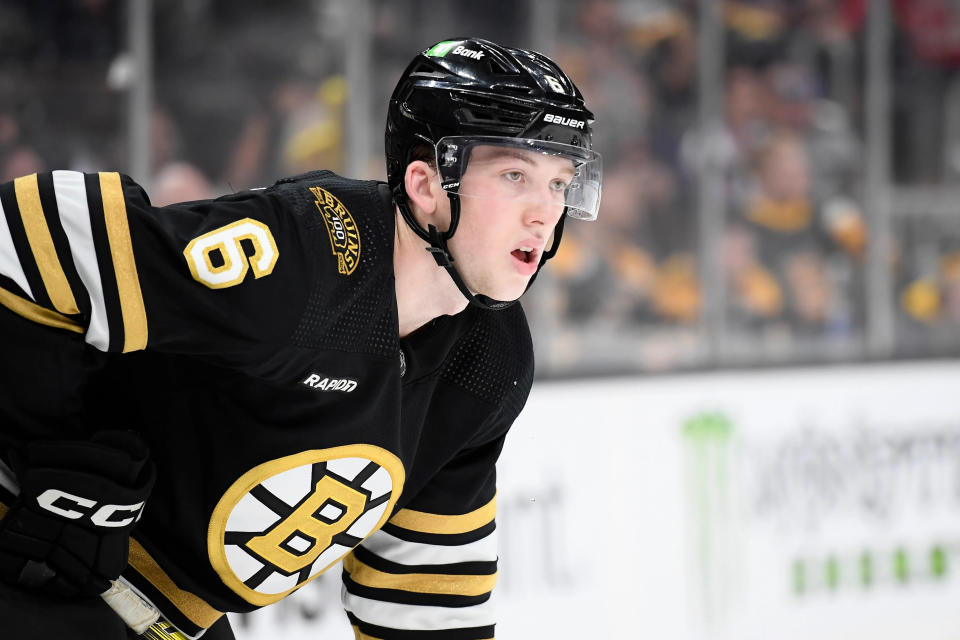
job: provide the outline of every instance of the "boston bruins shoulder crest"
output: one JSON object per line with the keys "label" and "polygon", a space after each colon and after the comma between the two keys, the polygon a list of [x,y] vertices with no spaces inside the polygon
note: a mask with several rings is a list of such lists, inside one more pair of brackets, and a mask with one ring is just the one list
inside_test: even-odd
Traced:
{"label": "boston bruins shoulder crest", "polygon": [[361,248],[360,235],[354,217],[338,198],[328,191],[320,187],[309,187],[316,199],[315,203],[326,226],[330,239],[332,253],[337,257],[338,272],[343,275],[351,275],[359,263]]}

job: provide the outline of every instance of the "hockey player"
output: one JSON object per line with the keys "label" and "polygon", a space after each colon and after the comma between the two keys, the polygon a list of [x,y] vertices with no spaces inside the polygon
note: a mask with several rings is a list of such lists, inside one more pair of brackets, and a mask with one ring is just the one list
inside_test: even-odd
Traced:
{"label": "hockey player", "polygon": [[495,460],[532,384],[533,360],[529,330],[517,300],[558,246],[565,214],[594,220],[600,197],[600,157],[590,148],[592,116],[575,86],[554,62],[539,54],[474,38],[443,41],[414,57],[390,99],[385,136],[388,183],[348,180],[322,170],[213,200],[153,208],[142,189],[126,176],[55,171],[0,184],[0,337],[5,358],[0,377],[0,628],[2,637],[124,638],[149,628],[150,637],[232,638],[224,611],[249,611],[279,600],[343,559],[343,605],[358,638],[493,638],[490,595],[496,579]]}

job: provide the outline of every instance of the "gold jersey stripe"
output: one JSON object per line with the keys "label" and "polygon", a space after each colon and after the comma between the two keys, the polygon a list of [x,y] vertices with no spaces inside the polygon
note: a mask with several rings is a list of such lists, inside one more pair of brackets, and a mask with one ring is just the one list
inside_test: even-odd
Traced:
{"label": "gold jersey stripe", "polygon": [[79,309],[58,256],[44,215],[40,197],[37,173],[14,179],[16,198],[26,235],[48,296],[56,310],[64,314],[78,314]]}
{"label": "gold jersey stripe", "polygon": [[0,504],[0,519],[2,519],[5,515],[8,510],[8,508],[5,504],[1,503]]}
{"label": "gold jersey stripe", "polygon": [[487,504],[471,512],[460,515],[449,515],[433,514],[406,509],[402,509],[389,520],[390,524],[409,530],[423,533],[436,534],[459,534],[475,530],[493,521],[496,513],[496,496]]}
{"label": "gold jersey stripe", "polygon": [[4,289],[0,288],[0,304],[21,316],[29,320],[39,324],[83,334],[85,330],[81,325],[58,313],[38,305]]}
{"label": "gold jersey stripe", "polygon": [[216,610],[201,598],[190,592],[180,589],[140,544],[137,540],[130,538],[129,564],[145,578],[192,622],[200,627],[209,628],[222,616],[223,612]]}
{"label": "gold jersey stripe", "polygon": [[399,574],[386,573],[373,568],[358,560],[351,554],[344,558],[343,566],[355,582],[367,587],[383,589],[394,589],[417,593],[447,595],[478,596],[492,591],[497,581],[497,574],[483,575],[457,575],[421,573]]}
{"label": "gold jersey stripe", "polygon": [[383,640],[372,636],[368,635],[362,632],[357,625],[352,625],[353,630],[355,634],[355,640]]}
{"label": "gold jersey stripe", "polygon": [[146,348],[148,333],[146,313],[135,260],[121,181],[119,173],[99,173],[99,175],[105,222],[119,294],[124,328],[124,340],[123,353]]}
{"label": "gold jersey stripe", "polygon": [[173,625],[166,621],[162,621],[153,624],[142,634],[138,637],[144,640],[190,640],[188,636],[177,630]]}

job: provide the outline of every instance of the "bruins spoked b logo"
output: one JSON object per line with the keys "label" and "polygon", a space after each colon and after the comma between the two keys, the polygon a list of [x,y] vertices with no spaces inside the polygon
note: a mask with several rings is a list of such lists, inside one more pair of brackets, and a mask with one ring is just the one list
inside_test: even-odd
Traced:
{"label": "bruins spoked b logo", "polygon": [[399,460],[388,451],[371,445],[351,445],[323,450],[307,451],[259,465],[239,478],[221,499],[213,513],[208,541],[208,550],[212,564],[224,583],[250,603],[261,606],[275,602],[320,574],[385,522],[401,492],[405,472]]}

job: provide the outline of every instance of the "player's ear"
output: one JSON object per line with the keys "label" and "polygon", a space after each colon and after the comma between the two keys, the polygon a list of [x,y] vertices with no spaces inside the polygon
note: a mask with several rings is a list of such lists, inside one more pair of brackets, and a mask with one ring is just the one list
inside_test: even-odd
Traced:
{"label": "player's ear", "polygon": [[417,160],[410,162],[407,166],[404,176],[406,193],[412,209],[418,220],[425,228],[427,223],[437,226],[437,222],[432,219],[438,213],[439,198],[446,196],[440,187],[436,172],[427,162]]}

